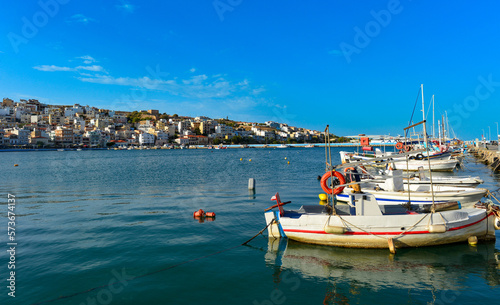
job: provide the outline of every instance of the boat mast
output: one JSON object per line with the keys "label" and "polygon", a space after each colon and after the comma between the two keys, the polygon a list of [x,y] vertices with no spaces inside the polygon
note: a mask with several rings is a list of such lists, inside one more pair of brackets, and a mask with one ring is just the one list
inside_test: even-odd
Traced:
{"label": "boat mast", "polygon": [[[426,152],[427,156],[429,171],[429,175],[431,188],[432,202],[432,207],[431,212],[434,213],[435,211],[434,193],[432,175],[430,157],[429,152],[428,137],[427,139],[426,121],[425,114],[424,99],[423,84],[421,84],[422,105],[423,121],[423,128],[425,147]],[[408,183],[408,189],[410,189],[410,183]]]}
{"label": "boat mast", "polygon": [[442,129],[442,139],[440,145],[443,145],[445,141],[445,128],[444,115],[442,115],[441,127]]}
{"label": "boat mast", "polygon": [[432,105],[433,113],[432,130],[432,138],[435,139],[435,123],[434,125],[435,121],[435,106],[434,108],[435,103],[434,99],[434,95],[432,95]]}
{"label": "boat mast", "polygon": [[[439,146],[441,146],[441,128],[439,127],[438,130],[438,136],[439,142]],[[441,123],[439,119],[438,121],[438,126],[440,126],[441,126]]]}
{"label": "boat mast", "polygon": [[[448,118],[447,111],[445,111],[446,119],[446,130],[448,134],[448,138],[451,134],[450,133],[449,125],[449,121]],[[446,141],[446,138],[445,139]]]}

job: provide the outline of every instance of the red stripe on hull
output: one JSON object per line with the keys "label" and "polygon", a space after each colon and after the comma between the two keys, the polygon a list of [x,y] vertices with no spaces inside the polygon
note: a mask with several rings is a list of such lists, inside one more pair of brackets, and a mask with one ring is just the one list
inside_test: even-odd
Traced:
{"label": "red stripe on hull", "polygon": [[[402,235],[419,234],[431,234],[431,232],[427,231],[413,231],[411,232],[369,232],[371,233],[363,232],[346,232],[342,234],[345,235],[372,235],[370,234],[377,235],[397,235],[404,234]],[[287,229],[284,229],[284,232],[306,233],[315,234],[331,234],[324,231],[310,230]],[[458,230],[472,226],[483,221],[493,214],[494,213],[489,214],[483,218],[473,223],[453,228],[448,229],[447,231],[453,231]]]}

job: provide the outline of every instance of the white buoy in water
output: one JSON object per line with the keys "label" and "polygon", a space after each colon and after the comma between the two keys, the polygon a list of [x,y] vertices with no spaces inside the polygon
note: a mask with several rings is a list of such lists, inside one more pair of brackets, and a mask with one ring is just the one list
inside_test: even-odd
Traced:
{"label": "white buoy in water", "polygon": [[255,189],[255,179],[253,178],[249,178],[248,187],[249,190],[251,190]]}

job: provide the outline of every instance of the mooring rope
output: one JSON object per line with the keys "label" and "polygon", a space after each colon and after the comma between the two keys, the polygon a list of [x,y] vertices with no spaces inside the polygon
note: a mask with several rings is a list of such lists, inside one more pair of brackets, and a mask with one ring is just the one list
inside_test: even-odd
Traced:
{"label": "mooring rope", "polygon": [[498,199],[494,196],[493,195],[490,190],[486,189],[488,194],[493,198],[500,204],[500,200]]}
{"label": "mooring rope", "polygon": [[[137,279],[153,275],[159,273],[193,262],[197,261],[226,252],[233,250],[239,247],[244,246],[261,234],[276,220],[272,219],[261,231],[251,238],[243,243],[218,251],[202,256],[181,262],[161,269],[144,274],[132,277],[130,279],[122,280],[125,282],[130,282]],[[99,289],[106,288],[114,284],[115,283],[110,283],[91,288],[86,290],[62,296],[49,300],[33,303],[33,305],[45,304],[55,302],[60,300],[67,299],[80,295],[86,294]]]}
{"label": "mooring rope", "polygon": [[[346,223],[351,226],[359,230],[379,238],[386,239],[390,239],[384,236],[380,236],[378,235],[363,229],[351,223],[344,219],[339,215],[337,215],[344,224],[345,225]],[[415,223],[415,224],[401,232],[401,233],[391,238],[397,238],[403,235],[407,232],[412,229],[420,223],[426,216],[430,215],[431,214],[424,214],[422,218]]]}

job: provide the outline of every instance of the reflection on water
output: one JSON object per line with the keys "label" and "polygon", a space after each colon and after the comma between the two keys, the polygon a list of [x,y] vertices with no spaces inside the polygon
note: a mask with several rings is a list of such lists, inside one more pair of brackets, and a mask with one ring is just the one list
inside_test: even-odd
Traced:
{"label": "reflection on water", "polygon": [[326,299],[334,299],[341,304],[343,297],[335,292],[337,285],[346,284],[351,288],[349,294],[356,294],[356,289],[366,289],[373,291],[384,289],[403,288],[411,290],[434,291],[460,291],[472,288],[469,279],[478,277],[491,287],[498,287],[500,283],[500,251],[495,248],[495,243],[483,243],[473,247],[466,244],[457,244],[448,246],[400,249],[395,256],[390,254],[388,250],[342,248],[304,244],[284,239],[271,239],[268,244],[268,250],[265,256],[266,264],[274,270],[274,281],[279,283],[282,272],[289,271],[299,274],[306,279],[326,281],[330,287],[327,291]]}

